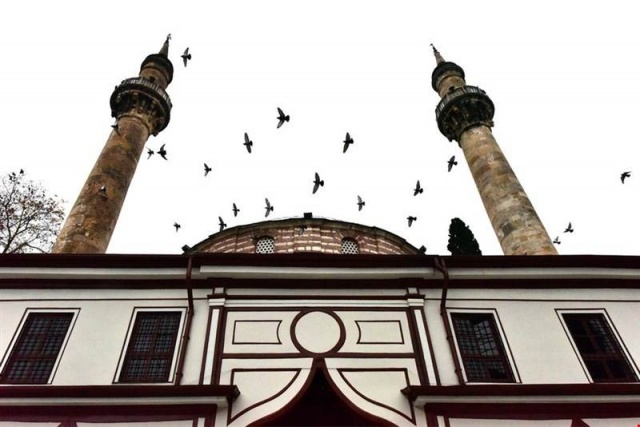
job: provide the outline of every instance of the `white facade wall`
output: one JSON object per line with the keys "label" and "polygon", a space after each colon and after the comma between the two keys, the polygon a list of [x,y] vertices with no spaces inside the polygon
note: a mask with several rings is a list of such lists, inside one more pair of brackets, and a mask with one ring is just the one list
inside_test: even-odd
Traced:
{"label": "white facade wall", "polygon": [[[577,289],[545,290],[543,299],[539,290],[453,289],[448,292],[447,311],[463,311],[490,310],[496,313],[498,322],[506,338],[505,347],[511,354],[519,380],[524,384],[590,383],[559,317],[559,310],[593,310],[605,313],[629,357],[631,364],[637,375],[640,361],[640,337],[637,326],[640,322],[640,301],[638,290],[628,289],[597,290]],[[179,289],[159,290],[29,290],[3,289],[1,295],[0,325],[0,353],[3,357],[2,366],[6,363],[9,348],[27,309],[66,310],[79,310],[77,317],[53,381],[57,385],[101,385],[117,382],[115,376],[135,308],[170,307],[185,309],[188,305],[186,290]],[[454,385],[458,383],[440,311],[440,289],[423,290],[425,297],[425,314],[439,374],[443,385]],[[183,384],[197,384],[200,374],[209,313],[208,290],[196,289],[194,293],[194,314],[184,368]],[[345,352],[351,344],[347,340]]]}
{"label": "white facade wall", "polygon": [[[121,358],[126,350],[125,345],[135,308],[176,308],[184,311],[188,306],[187,291],[182,289],[152,290],[129,290],[125,289],[103,290],[68,290],[46,289],[34,291],[24,291],[4,288],[1,292],[0,326],[0,352],[3,356],[1,370],[7,361],[9,347],[17,337],[19,326],[28,308],[49,311],[79,310],[52,381],[53,385],[108,385],[117,382],[116,373]],[[209,310],[206,290],[195,289],[194,294],[194,314],[191,330],[191,336],[185,362],[182,384],[198,384],[203,348]],[[184,332],[181,328],[177,339],[179,344]],[[175,368],[170,378],[173,383]],[[183,314],[183,326],[186,319]]]}
{"label": "white facade wall", "polygon": [[[446,305],[448,311],[465,311],[489,310],[494,311],[506,338],[505,349],[511,352],[520,381],[524,384],[590,383],[589,379],[582,367],[559,315],[559,311],[588,309],[604,313],[611,322],[611,327],[617,334],[623,349],[627,351],[631,365],[639,377],[638,366],[640,362],[640,334],[637,329],[640,324],[640,291],[635,289],[547,289],[543,290],[525,289],[518,290],[510,289],[451,289],[448,293]],[[436,360],[443,386],[459,384],[454,371],[454,364],[446,337],[445,327],[440,312],[441,290],[426,290],[425,312],[432,339]]]}

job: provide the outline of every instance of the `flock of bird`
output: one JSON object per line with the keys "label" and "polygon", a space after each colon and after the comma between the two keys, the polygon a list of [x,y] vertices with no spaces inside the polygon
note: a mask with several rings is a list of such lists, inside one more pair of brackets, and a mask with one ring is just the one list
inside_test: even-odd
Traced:
{"label": "flock of bird", "polygon": [[[277,121],[277,128],[279,128],[286,122],[290,122],[290,116],[285,114],[281,108],[277,107],[278,114]],[[318,172],[315,172],[312,190],[313,195],[326,183],[321,178]],[[343,153],[346,153],[349,148],[355,141],[347,131],[343,145]],[[251,155],[253,142],[245,131],[243,144],[250,155]],[[268,217],[270,213],[274,211],[274,207],[270,202],[268,198],[265,198],[265,217]],[[451,172],[453,166],[458,164],[454,155],[448,160],[447,164],[448,172]],[[168,160],[165,145],[167,144],[163,144],[157,152],[164,160]],[[423,193],[423,188],[418,180],[412,194],[416,196]],[[360,195],[357,195],[357,201],[358,211],[361,211],[366,204]],[[208,164],[204,162],[204,176],[206,177],[213,170]],[[218,216],[220,231],[224,230],[227,226],[222,217]],[[414,216],[407,216],[408,228],[418,219]],[[232,205],[233,216],[236,217],[240,211],[235,202]],[[147,148],[148,160],[156,153],[152,148]],[[178,222],[174,222],[173,226],[176,232],[182,227]],[[186,65],[187,59],[182,55]],[[188,49],[184,51],[187,55]]]}
{"label": "flock of bird", "polygon": [[[290,121],[290,116],[284,113],[280,107],[277,107],[278,116],[276,117],[278,130],[285,123]],[[326,183],[320,177],[319,173],[315,172],[313,183],[312,194],[315,194]],[[156,153],[165,160],[168,160],[165,145],[167,144],[163,144],[157,152],[147,147],[148,160]],[[343,153],[346,153],[349,148],[355,141],[347,131],[343,145]],[[253,142],[245,131],[244,136],[244,145],[248,153],[252,153]],[[189,52],[189,47],[187,47],[181,56],[185,68],[192,56]],[[270,202],[268,198],[265,198],[265,217],[268,217],[270,213],[274,211],[274,207]],[[458,165],[454,154],[447,162],[447,169],[450,173],[453,167]],[[423,193],[424,189],[418,180],[412,194],[416,196]],[[358,211],[361,211],[366,204],[360,195],[357,195],[357,201]],[[624,171],[620,177],[622,184],[631,176],[631,171]],[[406,218],[409,228],[419,218],[411,215]],[[206,163],[204,163],[204,175],[206,178],[213,169]],[[227,226],[222,217],[218,216],[220,231],[224,230]],[[232,208],[233,214],[236,218],[240,210],[234,201]],[[563,233],[573,233],[574,230],[570,221]],[[561,244],[560,237],[558,234],[552,242],[557,245]],[[177,232],[182,227],[178,222],[174,222],[173,226]],[[118,127],[117,123],[111,126],[118,134]],[[303,234],[305,226],[301,226],[300,234]],[[424,246],[420,248],[424,253]]]}
{"label": "flock of bird", "polygon": [[[165,147],[167,145],[163,143],[157,152],[147,146],[147,161],[156,154],[168,161],[168,153]],[[285,123],[290,121],[290,115],[285,114],[281,108],[277,107],[278,116],[276,117],[278,130]],[[325,182],[320,177],[319,173],[315,172],[313,183],[312,194],[316,194],[320,187],[323,187]],[[349,148],[355,141],[347,131],[343,145],[343,153],[346,153]],[[252,152],[253,142],[245,131],[243,144],[250,155]],[[192,57],[188,46],[181,56],[185,68]],[[274,207],[271,203],[268,198],[265,198],[265,218],[274,211]],[[451,172],[452,168],[458,164],[454,155],[447,161],[448,172]],[[366,204],[360,195],[357,195],[357,201],[358,211],[361,211]],[[419,179],[413,192],[414,196],[423,193],[424,189],[420,185]],[[218,218],[220,231],[224,230],[228,226],[220,215]],[[213,170],[207,163],[203,163],[205,178]],[[232,208],[233,214],[236,218],[240,210],[234,201]],[[417,217],[409,215],[407,218],[409,228],[417,219]],[[180,223],[174,222],[173,226],[177,233],[182,227]],[[112,126],[115,132],[119,134],[117,120]],[[102,191],[106,191],[103,186]],[[167,37],[170,39],[171,35]]]}

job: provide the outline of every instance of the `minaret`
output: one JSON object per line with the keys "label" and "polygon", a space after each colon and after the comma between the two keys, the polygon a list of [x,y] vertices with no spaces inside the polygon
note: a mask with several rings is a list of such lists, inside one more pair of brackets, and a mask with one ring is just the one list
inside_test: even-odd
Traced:
{"label": "minaret", "polygon": [[138,77],[125,79],[116,87],[110,99],[111,113],[116,120],[116,124],[86,181],[57,239],[52,252],[57,253],[105,253],[145,144],[150,135],[156,135],[168,125],[172,106],[171,101],[165,90],[172,80],[174,67],[168,57],[170,34],[163,45],[159,53],[149,55],[142,63]]}
{"label": "minaret", "polygon": [[505,255],[556,255],[557,252],[535,210],[492,134],[491,129],[493,125],[494,105],[485,92],[477,87],[466,85],[464,70],[455,63],[445,61],[437,50],[433,47],[437,65],[432,74],[432,87],[442,98],[436,109],[436,117],[439,129],[449,140],[456,140],[463,151],[490,220]]}

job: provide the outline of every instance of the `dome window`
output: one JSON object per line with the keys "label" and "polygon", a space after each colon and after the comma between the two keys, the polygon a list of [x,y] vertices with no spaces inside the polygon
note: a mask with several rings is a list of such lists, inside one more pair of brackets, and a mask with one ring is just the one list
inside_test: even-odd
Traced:
{"label": "dome window", "polygon": [[353,239],[349,238],[346,238],[342,240],[341,245],[341,253],[344,254],[359,254],[359,247],[357,242]]}
{"label": "dome window", "polygon": [[275,242],[273,237],[269,236],[262,236],[256,240],[256,246],[255,244],[256,253],[260,253],[264,254],[269,253],[274,253],[275,249]]}

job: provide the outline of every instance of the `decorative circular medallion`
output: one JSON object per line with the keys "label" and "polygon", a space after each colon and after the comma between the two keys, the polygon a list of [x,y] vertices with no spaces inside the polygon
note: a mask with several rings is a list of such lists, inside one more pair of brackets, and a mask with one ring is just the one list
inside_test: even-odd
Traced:
{"label": "decorative circular medallion", "polygon": [[314,312],[300,313],[294,320],[292,326],[292,336],[294,344],[300,351],[321,354],[336,350],[341,346],[344,341],[344,327],[335,314],[322,311],[312,311]]}

